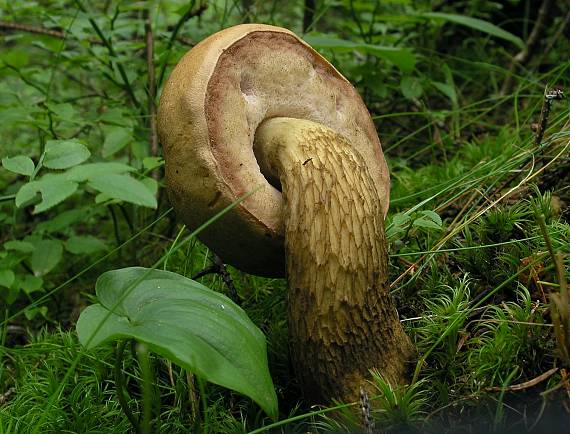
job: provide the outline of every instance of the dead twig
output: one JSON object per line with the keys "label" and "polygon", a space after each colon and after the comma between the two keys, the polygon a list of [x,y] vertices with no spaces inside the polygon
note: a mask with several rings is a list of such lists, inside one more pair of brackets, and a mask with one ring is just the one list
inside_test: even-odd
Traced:
{"label": "dead twig", "polygon": [[[4,21],[0,21],[0,30],[15,31],[36,34],[44,35],[52,37],[59,39],[66,39],[69,35],[65,31],[52,29],[13,22]],[[88,39],[89,43],[93,44],[102,45],[102,42],[96,39]]]}
{"label": "dead twig", "polygon": [[551,89],[545,88],[544,97],[542,106],[541,111],[539,124],[536,132],[534,145],[538,147],[541,145],[544,134],[548,124],[548,120],[553,101],[556,100],[560,100],[565,98],[564,93],[559,89]]}
{"label": "dead twig", "polygon": [[1,405],[7,402],[15,392],[15,388],[11,387],[5,393],[1,394],[0,395],[0,405]]}
{"label": "dead twig", "polygon": [[209,274],[219,274],[222,279],[229,290],[230,298],[239,305],[239,296],[232,279],[230,274],[228,271],[226,266],[218,255],[214,255],[213,261],[214,263],[210,266],[204,269],[191,277],[192,280],[196,280]]}
{"label": "dead twig", "polygon": [[549,378],[560,369],[555,367],[534,378],[531,380],[521,383],[505,387],[489,387],[485,388],[485,391],[499,392],[510,391],[518,391],[527,389],[533,387]]}
{"label": "dead twig", "polygon": [[365,389],[360,385],[360,407],[362,418],[363,434],[373,434],[375,425],[373,416],[372,415],[371,407],[368,395]]}

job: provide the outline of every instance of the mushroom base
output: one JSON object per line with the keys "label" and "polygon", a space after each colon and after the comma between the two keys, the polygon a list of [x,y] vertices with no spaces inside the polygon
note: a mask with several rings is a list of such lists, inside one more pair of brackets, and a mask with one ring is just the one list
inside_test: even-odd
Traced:
{"label": "mushroom base", "polygon": [[389,204],[383,204],[362,156],[352,148],[344,137],[330,129],[314,122],[288,118],[275,118],[263,122],[256,132],[255,150],[262,172],[268,177],[279,178],[283,189],[284,207],[286,264],[289,289],[288,298],[289,325],[293,363],[306,398],[313,402],[330,402],[333,398],[348,401],[358,401],[360,386],[367,388],[371,368],[376,368],[392,385],[406,381],[407,362],[413,355],[414,350],[400,323],[396,309],[387,287],[387,253],[384,229],[384,208]]}

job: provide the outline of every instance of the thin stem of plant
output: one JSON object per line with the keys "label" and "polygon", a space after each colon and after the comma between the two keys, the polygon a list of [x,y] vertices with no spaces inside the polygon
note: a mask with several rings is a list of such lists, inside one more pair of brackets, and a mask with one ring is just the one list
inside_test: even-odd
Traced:
{"label": "thin stem of plant", "polygon": [[117,397],[122,410],[133,427],[136,433],[140,433],[141,431],[139,422],[131,411],[126,398],[128,394],[123,373],[123,360],[124,350],[128,341],[124,339],[118,342],[116,351],[114,368],[115,374],[115,384],[117,392]]}
{"label": "thin stem of plant", "polygon": [[[146,56],[148,80],[147,82],[148,90],[148,105],[149,123],[150,135],[149,139],[150,143],[150,152],[153,157],[158,156],[158,138],[156,114],[156,86],[155,77],[154,54],[154,42],[150,9],[145,9],[145,34]],[[157,180],[159,179],[160,175],[158,170],[153,170],[152,177]]]}

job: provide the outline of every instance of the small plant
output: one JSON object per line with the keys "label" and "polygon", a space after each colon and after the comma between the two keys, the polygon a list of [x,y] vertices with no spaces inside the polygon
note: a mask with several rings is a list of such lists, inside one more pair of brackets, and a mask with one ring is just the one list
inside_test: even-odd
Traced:
{"label": "small plant", "polygon": [[382,427],[383,430],[398,432],[404,429],[412,427],[419,422],[425,415],[425,411],[428,401],[424,380],[408,385],[394,386],[387,382],[378,371],[372,370],[372,376],[373,378],[372,383],[378,392],[378,396],[372,399],[373,410],[376,426]]}
{"label": "small plant", "polygon": [[237,391],[251,397],[274,419],[277,415],[277,399],[267,365],[265,337],[241,309],[226,296],[212,291],[196,282],[171,272],[139,268],[126,268],[105,273],[97,280],[96,291],[100,304],[92,305],[83,311],[77,324],[77,330],[80,342],[90,350],[106,342],[119,339],[134,339],[144,344],[152,351],[179,365],[203,379]]}

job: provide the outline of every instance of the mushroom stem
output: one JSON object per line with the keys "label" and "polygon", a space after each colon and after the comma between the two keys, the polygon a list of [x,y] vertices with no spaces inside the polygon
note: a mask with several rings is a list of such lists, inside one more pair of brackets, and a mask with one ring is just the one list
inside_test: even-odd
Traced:
{"label": "mushroom stem", "polygon": [[387,252],[383,221],[385,207],[362,156],[352,148],[345,137],[320,124],[311,121],[289,118],[273,118],[263,122],[256,131],[254,149],[263,174],[271,180],[280,182],[284,201],[285,246],[288,284],[288,313],[293,365],[307,398],[314,402],[327,402],[334,398],[349,401],[357,400],[360,386],[366,386],[370,368],[377,368],[392,384],[403,383],[406,375],[406,364],[414,350],[400,323],[396,309],[387,287]]}

